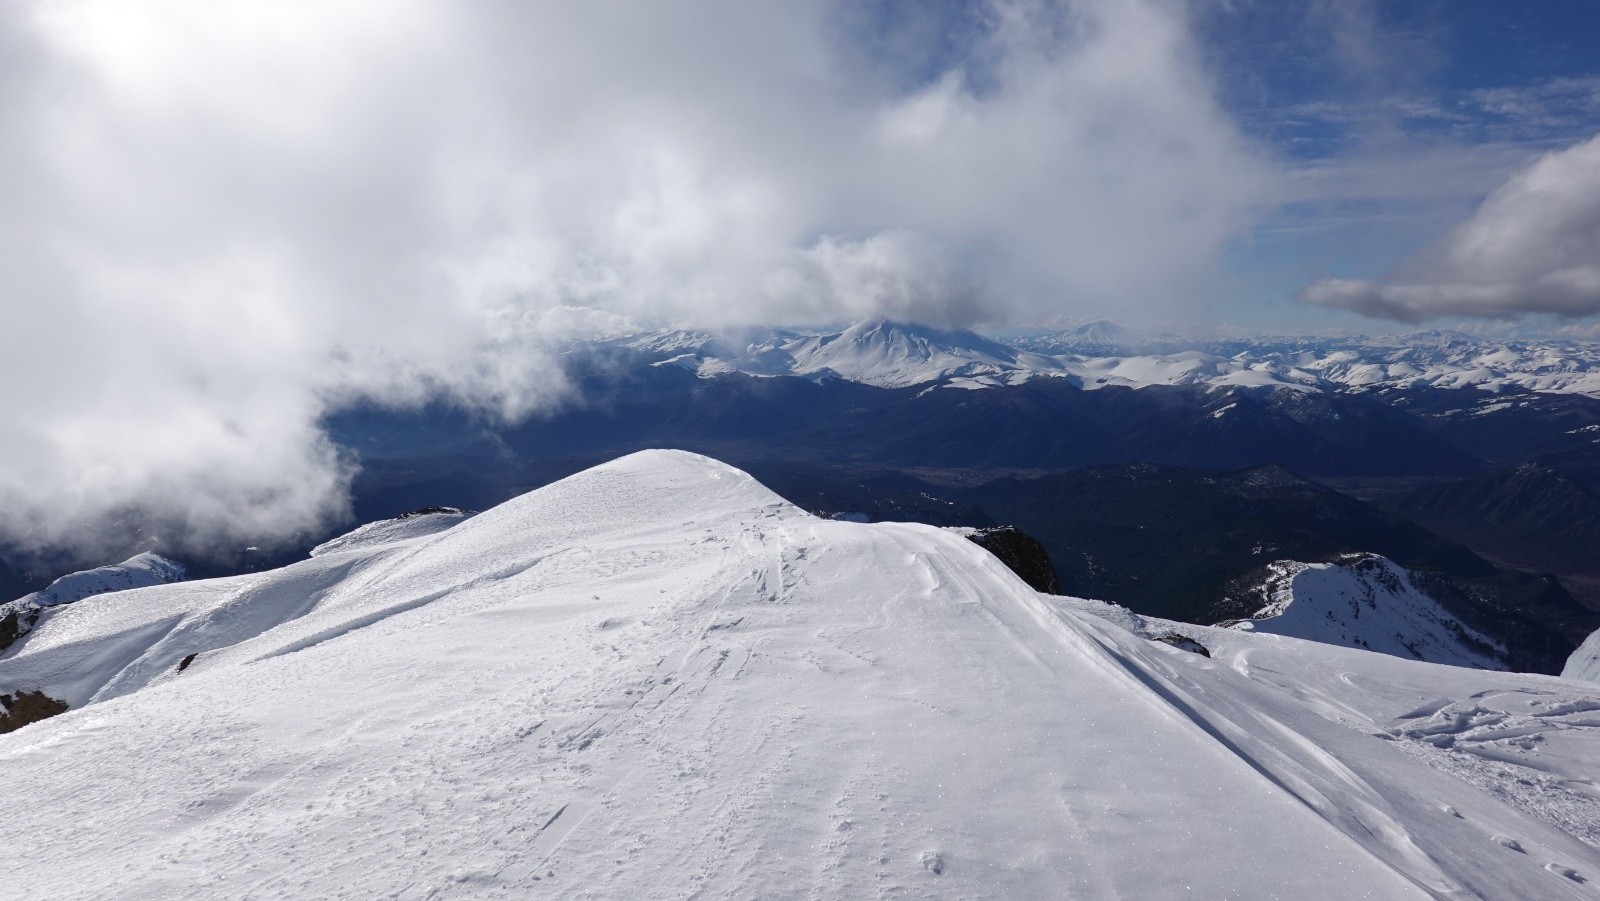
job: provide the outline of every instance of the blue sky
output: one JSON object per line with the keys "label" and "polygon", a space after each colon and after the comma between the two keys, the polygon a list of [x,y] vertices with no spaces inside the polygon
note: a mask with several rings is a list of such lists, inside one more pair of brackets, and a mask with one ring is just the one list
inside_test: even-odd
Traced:
{"label": "blue sky", "polygon": [[1229,251],[1218,291],[1238,291],[1262,305],[1262,320],[1286,326],[1372,328],[1372,324],[1340,312],[1307,309],[1293,300],[1297,289],[1322,274],[1378,279],[1448,232],[1512,172],[1542,154],[1570,146],[1600,133],[1600,4],[1570,0],[1528,3],[1459,0],[1455,2],[1219,3],[1196,6],[1196,28],[1213,62],[1222,101],[1250,137],[1265,146],[1309,186],[1301,198],[1289,201]]}
{"label": "blue sky", "polygon": [[[1192,77],[1202,79],[1226,119],[1284,180],[1249,226],[1231,235],[1210,267],[1194,276],[1181,300],[1135,304],[1063,290],[1064,317],[1122,312],[1195,329],[1222,323],[1245,330],[1391,330],[1395,323],[1301,301],[1302,291],[1319,279],[1397,280],[1464,225],[1487,195],[1541,156],[1565,150],[1600,133],[1600,4],[1570,0],[1547,2],[1338,0],[1286,3],[1263,0],[1200,0],[1166,6],[1184,18],[1197,59]],[[843,43],[868,61],[865,70],[909,95],[959,71],[974,95],[982,96],[998,58],[987,43],[995,29],[995,4],[987,2],[883,0],[847,6],[840,22]],[[1526,330],[1594,323],[1593,314],[1573,314],[1569,302],[1562,317],[1538,313],[1511,316]],[[1453,272],[1447,275],[1477,285],[1490,275]],[[1415,318],[1451,319],[1418,309]],[[1506,303],[1487,319],[1505,321]]]}

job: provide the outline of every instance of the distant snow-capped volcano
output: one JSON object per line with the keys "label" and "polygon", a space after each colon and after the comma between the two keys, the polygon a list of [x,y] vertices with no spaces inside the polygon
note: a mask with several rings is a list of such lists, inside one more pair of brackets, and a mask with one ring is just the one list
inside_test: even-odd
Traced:
{"label": "distant snow-capped volcano", "polygon": [[806,338],[783,347],[794,360],[793,372],[804,376],[831,375],[844,379],[884,387],[902,387],[959,377],[1000,376],[1010,373],[1053,373],[1060,370],[1056,362],[1047,357],[1011,348],[967,330],[947,330],[877,319],[860,322],[838,334]]}

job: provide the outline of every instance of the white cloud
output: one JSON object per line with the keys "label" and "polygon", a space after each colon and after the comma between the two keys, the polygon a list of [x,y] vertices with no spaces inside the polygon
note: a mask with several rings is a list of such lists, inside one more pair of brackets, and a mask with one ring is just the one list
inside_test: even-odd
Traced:
{"label": "white cloud", "polygon": [[1544,155],[1517,173],[1490,194],[1475,213],[1436,246],[1418,256],[1393,277],[1382,282],[1327,277],[1304,289],[1302,299],[1313,304],[1346,308],[1367,315],[1412,322],[1447,315],[1506,317],[1535,312],[1579,317],[1600,311],[1600,136],[1571,147]]}
{"label": "white cloud", "polygon": [[1276,182],[1215,102],[1180,5],[1162,0],[997,0],[984,6],[988,31],[933,84],[904,95],[841,44],[842,4],[736,2],[532,4],[391,0],[21,0],[0,10],[0,249],[0,378],[0,532],[61,541],[123,509],[171,519],[215,540],[287,531],[340,517],[348,469],[316,429],[326,410],[362,397],[399,405],[441,396],[512,418],[571,398],[549,343],[633,321],[790,322],[882,313],[949,322],[1039,314],[1079,300],[1170,301],[1257,213]]}

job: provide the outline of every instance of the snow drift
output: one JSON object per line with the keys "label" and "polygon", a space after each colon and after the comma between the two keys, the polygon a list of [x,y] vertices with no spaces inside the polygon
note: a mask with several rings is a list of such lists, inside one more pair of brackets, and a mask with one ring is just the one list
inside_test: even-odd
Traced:
{"label": "snow drift", "polygon": [[25,897],[848,897],[1590,897],[1600,873],[1600,804],[1589,781],[1600,762],[1600,698],[1584,683],[1437,666],[1274,636],[1195,628],[1211,659],[1142,637],[1146,623],[1118,608],[1039,596],[979,546],[932,526],[824,521],[797,510],[741,472],[691,453],[648,451],[597,467],[435,532],[336,545],[281,571],[116,592],[51,610],[0,662],[0,690],[42,691],[74,709],[0,738],[0,762],[22,799],[3,818],[8,890]]}

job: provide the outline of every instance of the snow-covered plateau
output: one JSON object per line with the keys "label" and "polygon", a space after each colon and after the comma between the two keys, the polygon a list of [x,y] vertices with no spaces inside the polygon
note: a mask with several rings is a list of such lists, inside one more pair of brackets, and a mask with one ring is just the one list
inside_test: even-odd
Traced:
{"label": "snow-covered plateau", "polygon": [[7,853],[3,892],[17,898],[965,897],[1026,898],[1595,898],[1600,892],[1600,684],[1440,665],[1271,634],[1152,621],[1110,604],[1041,595],[963,536],[930,526],[824,520],[802,512],[735,468],[685,452],[647,450],[586,471],[478,514],[368,530],[281,570],[106,593],[49,609],[0,659],[0,691],[41,691],[71,710],[0,737],[0,766],[13,793],[0,827]]}

